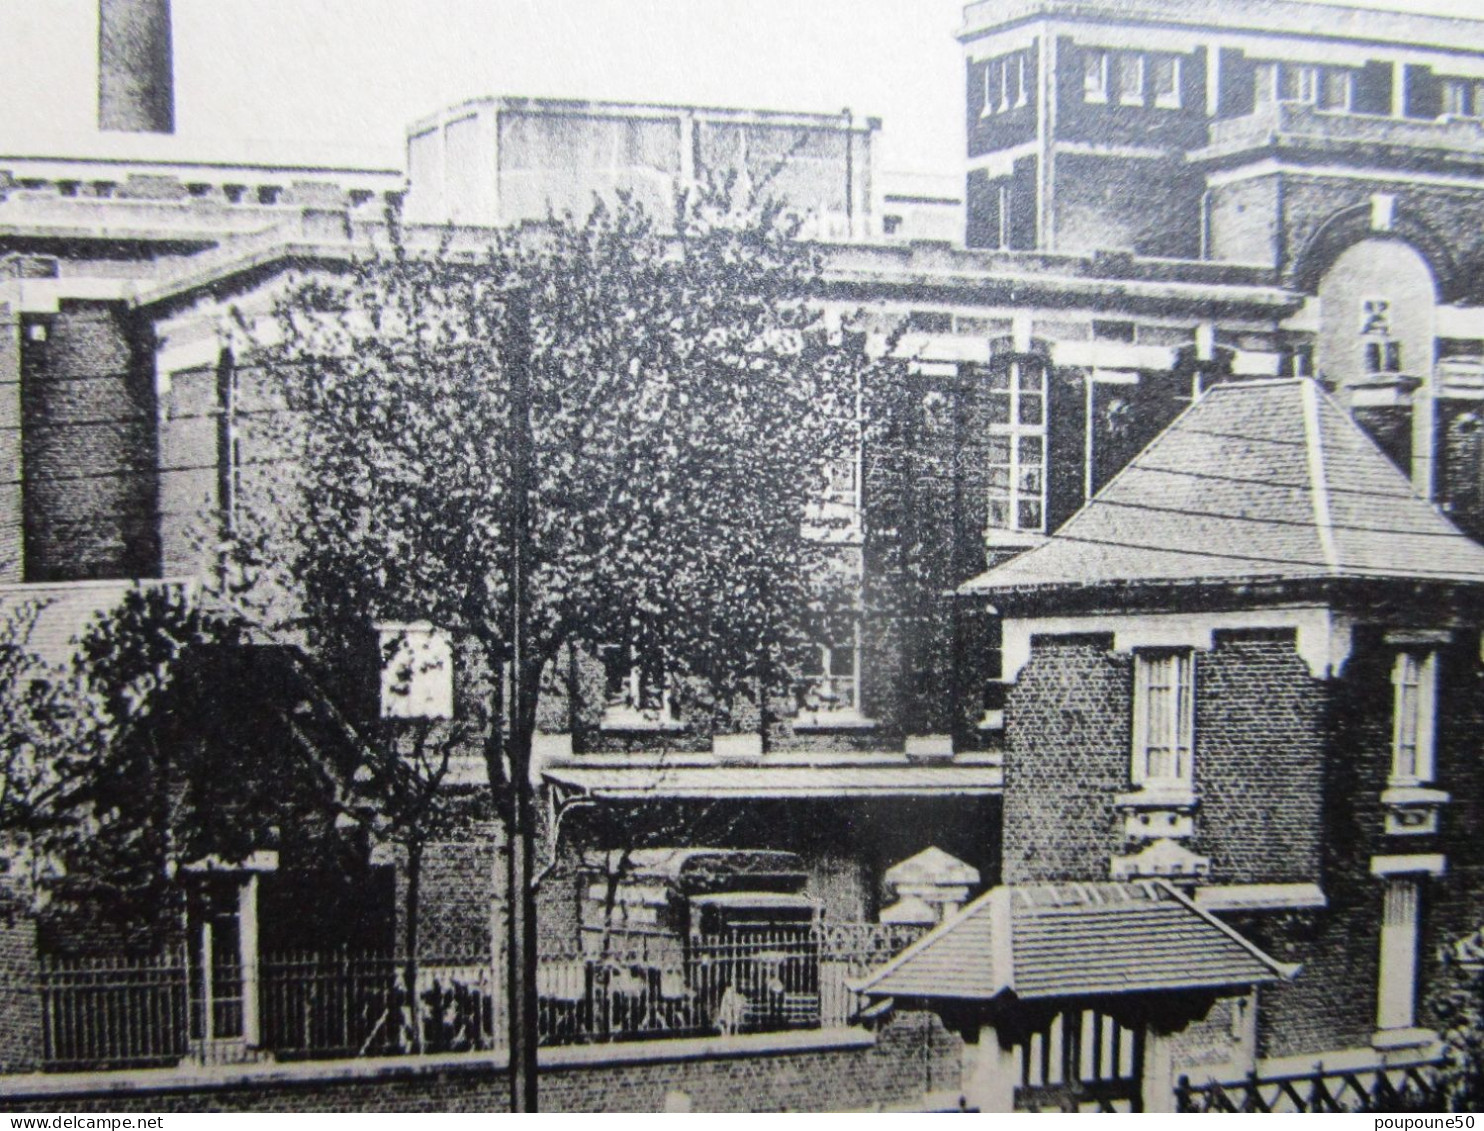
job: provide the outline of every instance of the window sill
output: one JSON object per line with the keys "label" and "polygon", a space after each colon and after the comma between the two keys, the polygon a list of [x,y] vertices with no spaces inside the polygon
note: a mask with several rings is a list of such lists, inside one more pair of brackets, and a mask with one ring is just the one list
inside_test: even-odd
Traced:
{"label": "window sill", "polygon": [[854,711],[842,711],[837,712],[825,711],[801,712],[792,720],[792,728],[795,732],[864,731],[876,728],[879,724],[876,720],[865,717]]}
{"label": "window sill", "polygon": [[1430,806],[1448,804],[1452,799],[1447,792],[1418,783],[1398,781],[1392,781],[1382,793],[1380,799],[1383,805],[1394,807]]}
{"label": "window sill", "polygon": [[610,709],[604,713],[599,725],[600,732],[607,733],[676,733],[687,731],[688,727],[686,723],[680,720],[658,718],[639,711],[628,709]]}
{"label": "window sill", "polygon": [[1117,795],[1114,799],[1114,807],[1122,809],[1168,809],[1191,810],[1197,807],[1199,799],[1193,787],[1178,785],[1147,785],[1134,791]]}

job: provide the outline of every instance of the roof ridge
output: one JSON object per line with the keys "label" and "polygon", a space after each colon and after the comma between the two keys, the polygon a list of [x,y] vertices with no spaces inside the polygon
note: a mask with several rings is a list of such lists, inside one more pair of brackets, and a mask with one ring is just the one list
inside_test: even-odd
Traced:
{"label": "roof ridge", "polygon": [[1300,392],[1308,474],[1314,520],[1323,561],[1331,573],[1337,572],[1339,568],[1321,428],[1319,418],[1319,405],[1317,384],[1306,378],[1300,385]]}

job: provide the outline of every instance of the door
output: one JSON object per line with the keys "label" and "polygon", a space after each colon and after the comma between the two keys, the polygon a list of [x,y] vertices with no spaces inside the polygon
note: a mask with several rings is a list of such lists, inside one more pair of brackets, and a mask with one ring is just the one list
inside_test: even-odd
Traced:
{"label": "door", "polygon": [[189,991],[191,1010],[191,1037],[200,1042],[239,1041],[245,1038],[244,995],[246,980],[243,962],[242,883],[239,876],[203,875],[193,885],[188,897],[189,965]]}

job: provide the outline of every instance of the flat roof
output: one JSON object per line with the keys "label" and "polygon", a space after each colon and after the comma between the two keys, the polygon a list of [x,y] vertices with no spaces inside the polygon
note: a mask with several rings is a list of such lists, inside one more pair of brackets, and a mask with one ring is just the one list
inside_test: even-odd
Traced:
{"label": "flat roof", "polygon": [[1459,17],[1393,12],[1295,0],[1248,0],[1236,5],[1227,0],[981,0],[966,5],[959,40],[968,42],[998,28],[1038,18],[1055,18],[1084,22],[1178,25],[1229,33],[1277,34],[1312,39],[1424,47],[1456,53],[1484,51],[1484,21]]}
{"label": "flat roof", "polygon": [[547,768],[544,779],[596,797],[613,800],[676,799],[797,799],[882,796],[994,796],[1002,793],[1003,771],[998,765],[949,763],[934,765],[716,765],[588,767],[571,765]]}

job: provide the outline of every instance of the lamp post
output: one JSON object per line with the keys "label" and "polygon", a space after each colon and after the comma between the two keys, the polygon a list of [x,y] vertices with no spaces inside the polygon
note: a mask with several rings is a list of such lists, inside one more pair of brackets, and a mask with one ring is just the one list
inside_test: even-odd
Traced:
{"label": "lamp post", "polygon": [[527,291],[518,287],[507,293],[502,365],[509,380],[511,488],[510,513],[509,634],[511,670],[508,762],[510,773],[507,807],[507,963],[510,1111],[536,1112],[538,1095],[537,1064],[536,917],[533,882],[534,794],[530,779],[532,734],[538,688],[534,673],[528,672],[530,648],[528,584],[531,555],[530,516],[534,443],[530,415],[530,305]]}

